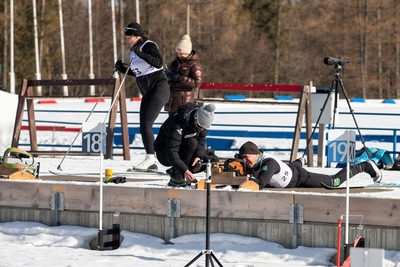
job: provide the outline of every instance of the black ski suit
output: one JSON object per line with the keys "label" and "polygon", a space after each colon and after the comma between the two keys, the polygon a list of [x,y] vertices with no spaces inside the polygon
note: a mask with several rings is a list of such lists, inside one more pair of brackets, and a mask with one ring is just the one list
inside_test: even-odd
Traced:
{"label": "black ski suit", "polygon": [[206,131],[198,131],[194,125],[195,122],[194,115],[199,106],[191,103],[187,103],[179,107],[177,114],[168,118],[162,125],[156,139],[154,144],[157,158],[160,163],[165,166],[172,166],[175,172],[182,174],[184,174],[187,169],[192,170],[191,166],[195,157],[203,158],[206,152]]}
{"label": "black ski suit", "polygon": [[[130,59],[130,65],[127,74],[132,76],[136,76],[136,82],[142,96],[140,108],[140,132],[142,136],[142,141],[147,154],[154,154],[154,134],[152,129],[154,122],[160,114],[161,110],[168,100],[170,96],[170,92],[168,82],[163,70],[163,61],[158,48],[157,44],[149,40],[145,39],[131,48]],[[121,73],[126,73],[127,68],[120,63],[117,62],[116,67]]]}
{"label": "black ski suit", "polygon": [[[321,182],[330,186],[336,186],[346,181],[347,168],[343,168],[334,175],[330,175],[310,172],[303,168],[301,162],[297,160],[287,164],[276,158],[268,155],[265,153],[261,153],[259,157],[259,161],[251,170],[255,179],[252,179],[259,185],[260,189],[267,187],[283,187],[287,188],[300,187],[322,187]],[[365,172],[369,173],[373,171],[365,161],[356,165],[350,166],[349,173],[350,178],[360,173]]]}

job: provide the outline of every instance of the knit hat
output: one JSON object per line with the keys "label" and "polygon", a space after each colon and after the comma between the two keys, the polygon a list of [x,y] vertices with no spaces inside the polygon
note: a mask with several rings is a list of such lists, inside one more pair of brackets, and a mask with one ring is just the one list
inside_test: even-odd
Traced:
{"label": "knit hat", "polygon": [[180,41],[178,43],[176,47],[176,51],[177,53],[181,53],[190,54],[192,50],[192,44],[189,35],[184,35]]}
{"label": "knit hat", "polygon": [[124,31],[126,36],[144,36],[145,34],[145,32],[140,25],[136,22],[132,22],[125,27]]}
{"label": "knit hat", "polygon": [[240,155],[247,154],[259,154],[260,152],[259,148],[253,142],[249,141],[245,143],[240,147],[239,152]]}
{"label": "knit hat", "polygon": [[214,118],[214,114],[215,106],[214,104],[210,104],[203,106],[198,109],[197,110],[194,116],[197,121],[198,125],[203,128],[206,129],[210,128]]}

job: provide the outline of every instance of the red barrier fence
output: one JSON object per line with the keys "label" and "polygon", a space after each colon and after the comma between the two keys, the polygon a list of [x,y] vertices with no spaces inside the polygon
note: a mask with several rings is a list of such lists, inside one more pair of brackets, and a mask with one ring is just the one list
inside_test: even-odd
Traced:
{"label": "red barrier fence", "polygon": [[[54,131],[71,132],[80,132],[81,128],[75,127],[56,126],[50,126],[36,125],[36,130],[39,131]],[[25,125],[23,125],[22,127],[21,125],[21,130],[29,130],[29,126]]]}

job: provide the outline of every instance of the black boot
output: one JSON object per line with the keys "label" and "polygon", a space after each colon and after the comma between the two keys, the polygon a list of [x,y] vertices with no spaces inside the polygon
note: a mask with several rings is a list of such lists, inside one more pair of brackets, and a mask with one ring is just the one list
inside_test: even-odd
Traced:
{"label": "black boot", "polygon": [[374,183],[380,183],[380,182],[382,178],[382,174],[378,167],[377,166],[372,160],[369,160],[362,163],[364,172],[370,174],[371,178],[372,178]]}
{"label": "black boot", "polygon": [[188,184],[183,176],[184,175],[178,174],[176,175],[175,176],[170,178],[170,180],[168,184],[168,186],[180,187],[184,187]]}

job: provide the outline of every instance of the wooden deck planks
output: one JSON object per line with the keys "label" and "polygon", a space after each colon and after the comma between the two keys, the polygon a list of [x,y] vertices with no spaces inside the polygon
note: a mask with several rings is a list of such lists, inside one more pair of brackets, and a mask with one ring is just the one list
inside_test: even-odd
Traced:
{"label": "wooden deck planks", "polygon": [[[289,206],[294,203],[302,205],[304,213],[304,222],[336,223],[340,216],[345,215],[345,197],[344,193],[324,195],[311,193],[320,192],[324,189],[276,189],[257,191],[229,190],[211,190],[211,217],[220,218],[277,220],[289,221]],[[103,211],[108,212],[115,212],[145,214],[166,216],[168,211],[168,199],[179,199],[181,203],[181,216],[196,217],[204,217],[206,208],[206,190],[181,189],[169,188],[152,188],[128,186],[124,184],[104,184],[103,189]],[[100,207],[99,202],[100,187],[98,183],[84,183],[80,184],[45,181],[14,181],[0,179],[0,206],[7,207],[16,207],[38,209],[51,209],[51,193],[56,192],[64,192],[64,210],[87,211],[98,211]],[[362,197],[350,197],[351,214],[364,215],[363,224],[399,227],[400,223],[400,214],[398,210],[400,206],[400,199],[386,199]],[[385,189],[365,189],[378,192]]]}

